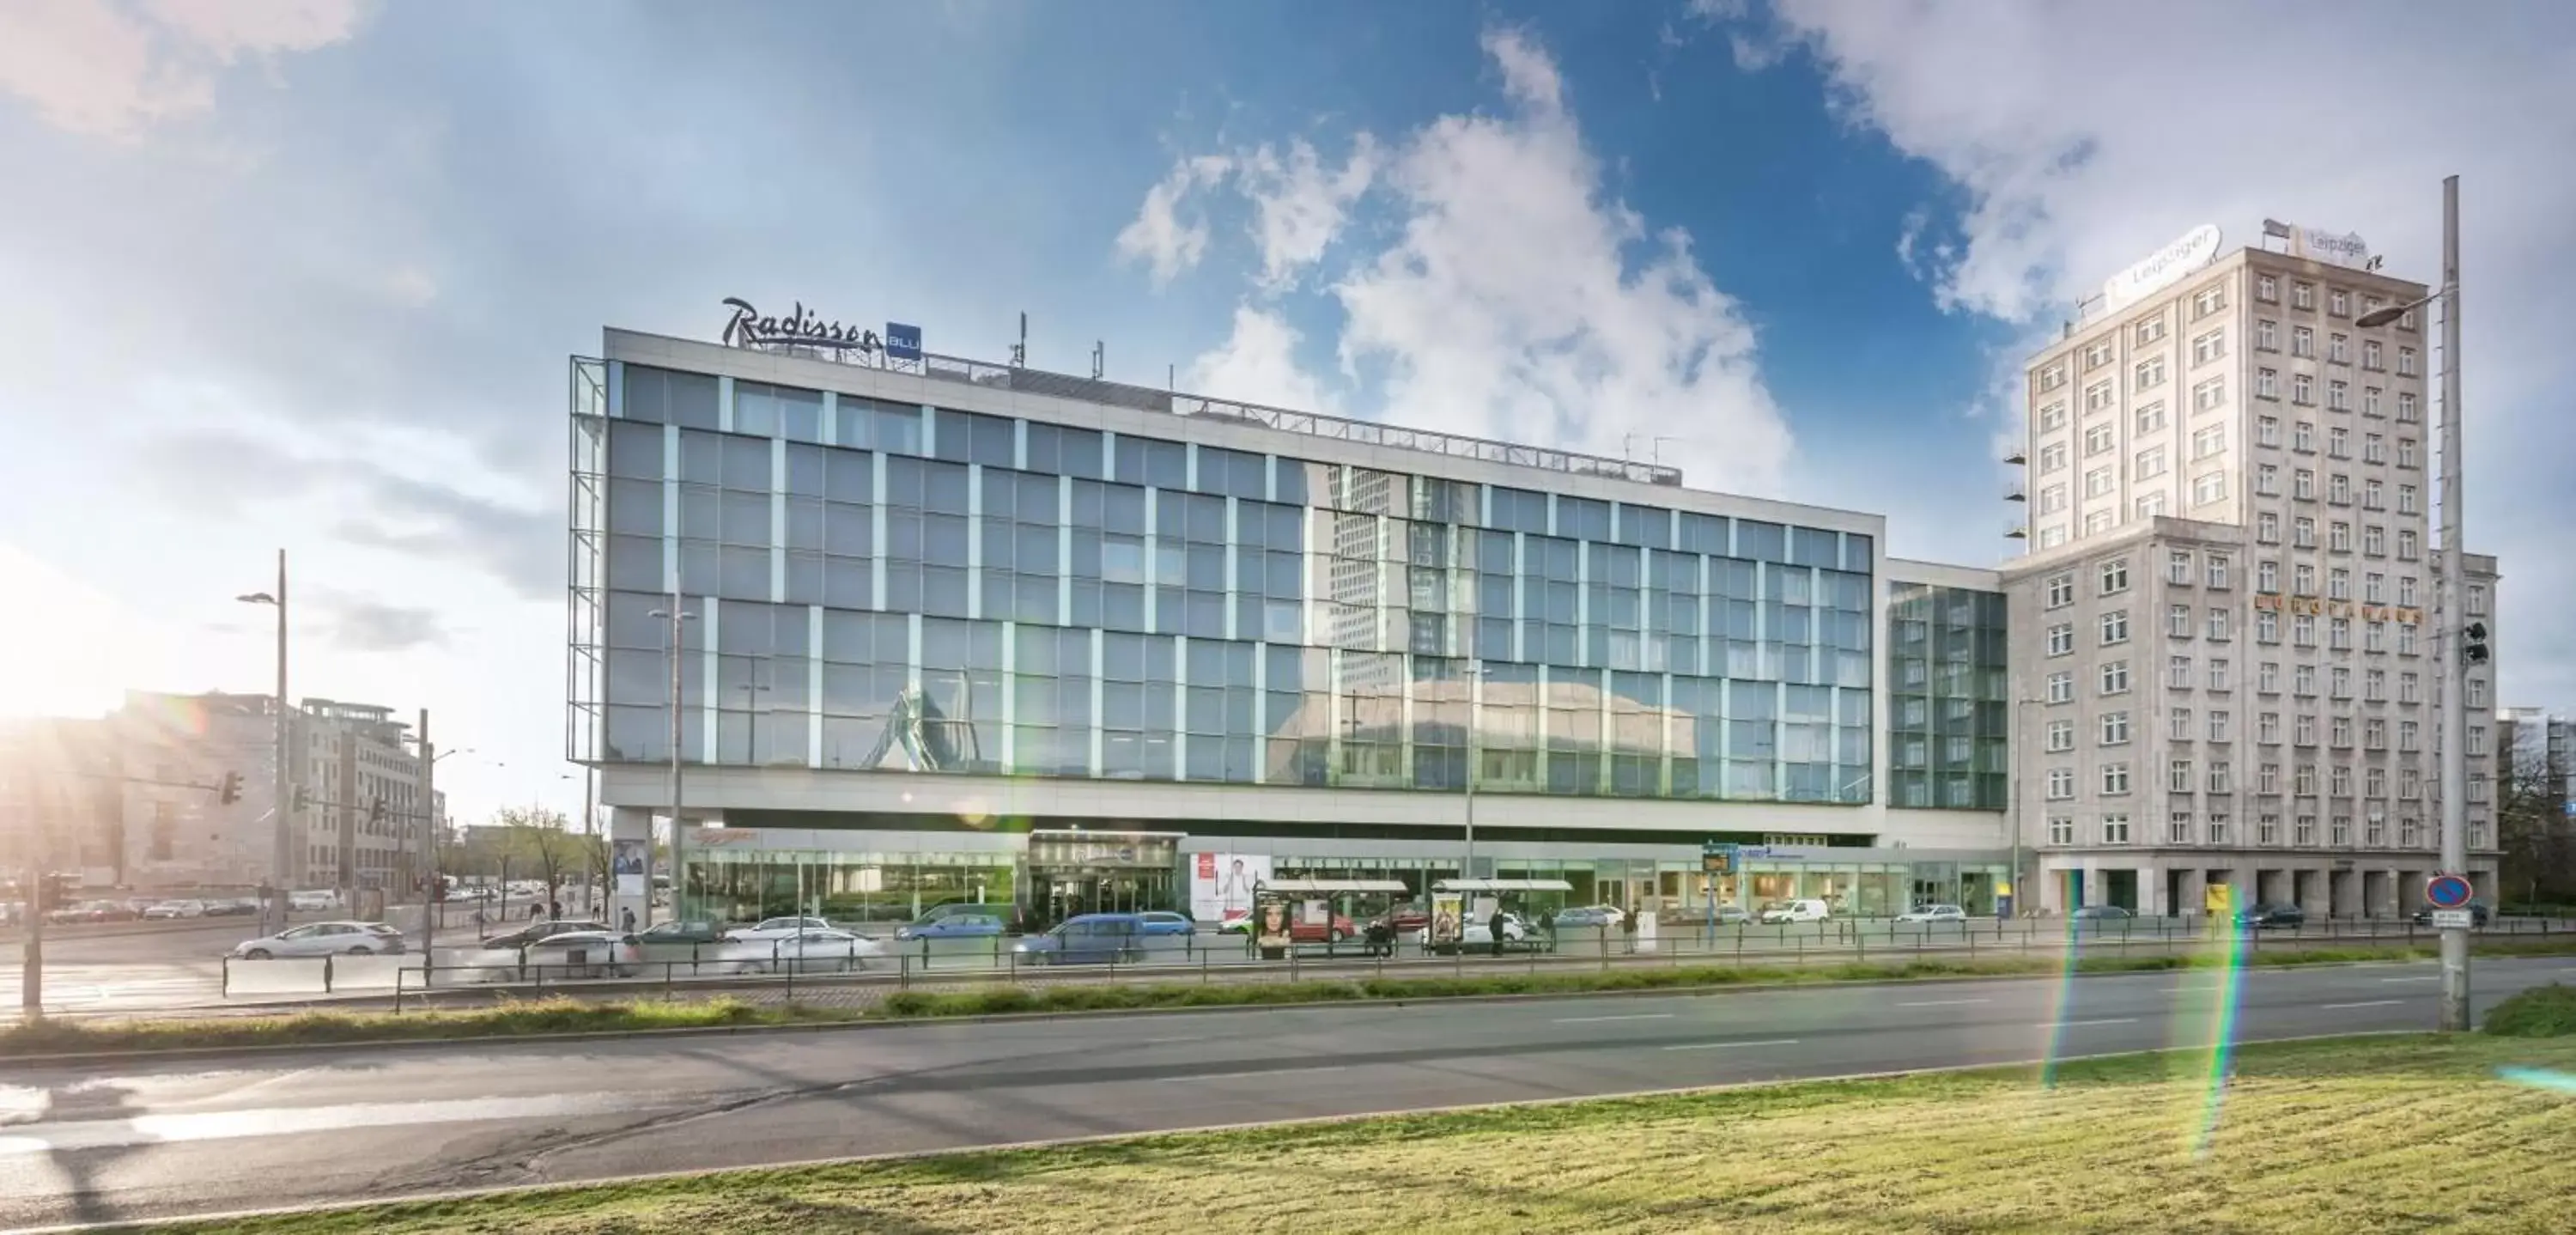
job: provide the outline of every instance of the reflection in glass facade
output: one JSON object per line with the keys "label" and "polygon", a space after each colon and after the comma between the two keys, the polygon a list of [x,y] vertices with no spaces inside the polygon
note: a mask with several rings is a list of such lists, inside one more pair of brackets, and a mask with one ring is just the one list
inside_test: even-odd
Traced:
{"label": "reflection in glass facade", "polygon": [[1890,609],[1890,804],[1899,807],[2003,810],[2009,801],[2009,695],[2004,595],[1994,592],[1897,582],[1891,584]]}
{"label": "reflection in glass facade", "polygon": [[1487,485],[585,359],[575,362],[573,757],[614,762],[667,760],[671,680],[666,622],[649,616],[683,594],[681,710],[683,757],[697,762],[1135,780],[1463,791],[1467,785],[1519,793],[1852,803],[1871,800],[1873,546],[1866,535]]}

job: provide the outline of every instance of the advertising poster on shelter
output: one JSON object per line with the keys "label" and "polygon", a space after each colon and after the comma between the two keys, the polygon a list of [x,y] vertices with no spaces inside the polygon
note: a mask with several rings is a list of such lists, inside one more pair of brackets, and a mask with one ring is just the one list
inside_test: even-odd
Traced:
{"label": "advertising poster on shelter", "polygon": [[1271,857],[1266,854],[1199,853],[1191,855],[1190,914],[1201,925],[1217,926],[1244,921],[1253,914],[1255,886],[1268,883],[1272,875]]}

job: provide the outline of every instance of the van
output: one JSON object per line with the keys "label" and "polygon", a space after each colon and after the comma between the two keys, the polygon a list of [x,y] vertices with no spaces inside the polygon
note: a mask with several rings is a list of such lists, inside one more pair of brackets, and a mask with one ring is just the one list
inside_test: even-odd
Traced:
{"label": "van", "polygon": [[1759,916],[1759,921],[1764,924],[1823,922],[1829,919],[1829,910],[1825,902],[1819,899],[1802,898],[1772,903],[1764,908]]}

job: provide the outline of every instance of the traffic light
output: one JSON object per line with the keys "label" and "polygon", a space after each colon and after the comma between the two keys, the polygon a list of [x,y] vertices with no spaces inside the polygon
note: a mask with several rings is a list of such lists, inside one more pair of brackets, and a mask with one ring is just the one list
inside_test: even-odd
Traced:
{"label": "traffic light", "polygon": [[51,872],[40,875],[37,887],[37,912],[49,912],[66,907],[71,903],[70,893],[75,876],[62,872]]}
{"label": "traffic light", "polygon": [[309,801],[308,791],[305,786],[299,785],[294,788],[293,799],[293,810],[297,813],[301,813],[308,809]]}
{"label": "traffic light", "polygon": [[2473,666],[2487,663],[2492,656],[2487,642],[2489,635],[2488,628],[2483,622],[2471,621],[2461,630],[2462,642],[2461,655],[2464,663]]}
{"label": "traffic light", "polygon": [[242,780],[239,772],[226,772],[220,784],[219,791],[219,804],[227,806],[235,804],[240,800],[242,791]]}
{"label": "traffic light", "polygon": [[371,799],[368,815],[368,819],[370,831],[380,828],[385,816],[385,803],[381,797]]}

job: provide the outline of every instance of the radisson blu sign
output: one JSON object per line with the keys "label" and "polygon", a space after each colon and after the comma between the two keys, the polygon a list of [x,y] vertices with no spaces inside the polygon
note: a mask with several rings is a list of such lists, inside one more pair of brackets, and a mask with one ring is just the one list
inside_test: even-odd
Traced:
{"label": "radisson blu sign", "polygon": [[785,317],[764,315],[751,303],[740,298],[727,298],[722,302],[732,313],[720,336],[725,345],[763,350],[782,349],[815,349],[844,354],[855,353],[865,362],[882,358],[916,362],[922,358],[922,334],[918,326],[888,321],[881,337],[876,330],[821,318],[797,301]]}

